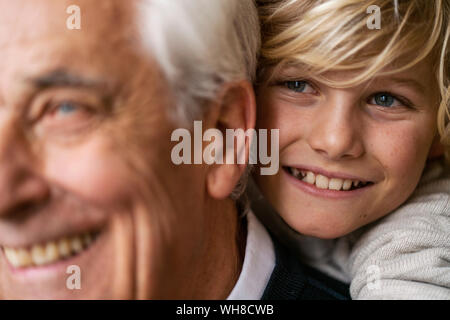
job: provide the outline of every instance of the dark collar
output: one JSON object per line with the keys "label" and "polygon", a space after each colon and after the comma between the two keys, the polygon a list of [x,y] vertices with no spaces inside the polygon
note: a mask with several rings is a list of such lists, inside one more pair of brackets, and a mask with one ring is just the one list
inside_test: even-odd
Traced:
{"label": "dark collar", "polygon": [[272,234],[270,234],[274,244],[276,259],[276,264],[263,295],[262,300],[350,300],[349,285],[332,278],[325,274],[301,263],[299,257],[276,239]]}

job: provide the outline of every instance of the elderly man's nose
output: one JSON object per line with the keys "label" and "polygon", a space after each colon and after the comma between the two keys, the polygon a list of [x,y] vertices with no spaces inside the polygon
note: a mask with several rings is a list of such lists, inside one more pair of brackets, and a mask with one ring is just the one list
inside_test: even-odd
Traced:
{"label": "elderly man's nose", "polygon": [[33,173],[33,162],[32,158],[27,151],[25,144],[20,138],[0,129],[0,217],[16,212],[20,208],[29,207],[38,203],[48,196],[49,190],[47,186],[43,180]]}
{"label": "elderly man's nose", "polygon": [[353,118],[350,113],[340,110],[342,111],[330,112],[322,112],[315,118],[310,132],[308,138],[308,142],[311,148],[325,157],[331,160],[335,160],[357,158],[361,156],[364,152],[363,144],[361,138],[358,128],[359,126],[356,119]]}

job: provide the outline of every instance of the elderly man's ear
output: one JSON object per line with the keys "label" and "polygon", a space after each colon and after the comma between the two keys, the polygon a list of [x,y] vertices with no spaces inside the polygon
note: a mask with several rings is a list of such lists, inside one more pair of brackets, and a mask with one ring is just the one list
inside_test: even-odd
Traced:
{"label": "elderly man's ear", "polygon": [[[250,146],[251,141],[246,138],[244,143],[238,144],[239,140],[235,138],[235,145],[233,149],[227,150],[225,145],[226,143],[226,129],[241,129],[245,132],[249,129],[254,129],[256,120],[256,105],[254,91],[252,85],[247,81],[241,81],[241,82],[230,84],[223,89],[213,109],[208,118],[210,124],[222,132],[224,139],[224,164],[214,164],[209,166],[206,181],[207,190],[210,196],[216,199],[224,199],[228,197],[234,189],[245,170],[246,164],[237,164],[238,153],[244,152],[245,158],[245,163],[248,163]],[[227,158],[229,161],[232,154],[234,154],[234,159],[233,164],[227,164]]]}

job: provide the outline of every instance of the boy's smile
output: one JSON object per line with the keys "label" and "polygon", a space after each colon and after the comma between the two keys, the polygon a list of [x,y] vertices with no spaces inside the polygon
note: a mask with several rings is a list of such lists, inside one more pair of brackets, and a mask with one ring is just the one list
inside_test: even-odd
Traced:
{"label": "boy's smile", "polygon": [[[427,60],[406,71],[387,77],[375,78],[372,82],[349,88],[336,88],[311,79],[292,68],[282,70],[273,77],[277,80],[257,89],[259,113],[258,128],[280,128],[280,166],[284,169],[274,176],[254,176],[260,188],[282,217],[291,227],[303,234],[325,238],[335,238],[346,234],[387,214],[399,206],[411,195],[419,180],[436,134],[437,97],[430,66]],[[356,75],[340,71],[325,74],[328,79],[345,81]]]}
{"label": "boy's smile", "polygon": [[374,182],[362,178],[341,173],[330,173],[318,168],[307,168],[303,166],[296,167],[288,166],[283,167],[291,182],[303,190],[313,195],[328,197],[336,197],[336,198],[353,196],[358,193],[356,191],[372,186]]}

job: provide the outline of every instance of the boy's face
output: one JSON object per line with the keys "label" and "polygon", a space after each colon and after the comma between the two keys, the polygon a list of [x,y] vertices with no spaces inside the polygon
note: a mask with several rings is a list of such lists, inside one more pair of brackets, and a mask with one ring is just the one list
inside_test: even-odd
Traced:
{"label": "boy's face", "polygon": [[[258,128],[280,128],[280,170],[277,175],[255,177],[264,195],[274,206],[285,221],[293,228],[302,234],[325,238],[333,238],[342,236],[393,211],[409,197],[417,185],[436,134],[436,124],[438,93],[434,83],[431,65],[426,60],[408,71],[377,79],[358,86],[342,89],[333,88],[311,79],[294,68],[283,69],[269,85],[258,88]],[[340,71],[325,75],[334,80],[347,80],[356,74]],[[299,79],[294,82],[286,79]]]}

